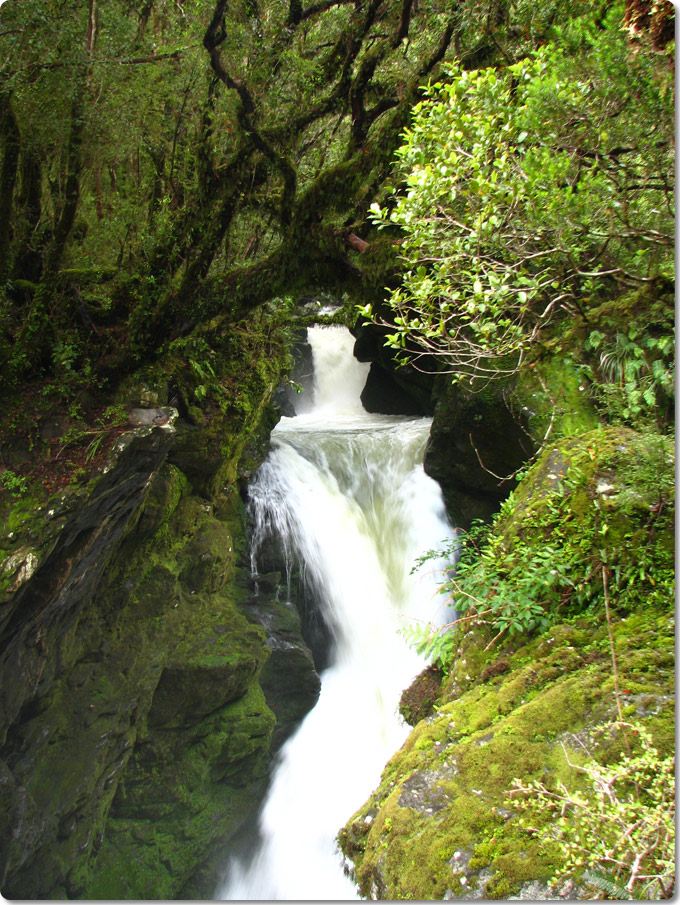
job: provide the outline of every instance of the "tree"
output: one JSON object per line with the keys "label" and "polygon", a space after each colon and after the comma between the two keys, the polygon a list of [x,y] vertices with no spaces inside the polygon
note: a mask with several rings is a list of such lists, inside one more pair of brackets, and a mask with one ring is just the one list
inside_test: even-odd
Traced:
{"label": "tree", "polygon": [[2,6],[0,86],[7,129],[3,145],[2,203],[10,230],[0,240],[8,282],[0,316],[3,335],[0,356],[14,380],[54,370],[54,345],[71,348],[71,371],[115,377],[229,306],[235,317],[281,292],[361,287],[363,274],[357,249],[363,247],[367,208],[391,170],[395,148],[421,86],[453,50],[466,68],[475,68],[534,48],[568,6],[561,0],[536,9],[534,3],[477,5],[443,0],[330,0],[282,5],[266,0],[216,1],[211,18],[200,3],[148,0],[139,8],[126,0],[83,6],[71,0],[24,0]]}
{"label": "tree", "polygon": [[460,377],[493,379],[519,369],[528,349],[550,317],[566,310],[586,317],[589,303],[637,286],[673,278],[674,216],[673,193],[673,126],[672,45],[661,54],[644,44],[633,54],[620,27],[623,8],[616,4],[603,19],[590,14],[553,29],[551,42],[520,62],[468,72],[458,64],[449,65],[443,80],[429,85],[398,153],[405,186],[392,202],[371,207],[379,227],[399,226],[406,272],[401,285],[389,295],[387,314],[364,307],[364,315],[390,327],[387,343],[411,361],[434,355],[438,366]]}

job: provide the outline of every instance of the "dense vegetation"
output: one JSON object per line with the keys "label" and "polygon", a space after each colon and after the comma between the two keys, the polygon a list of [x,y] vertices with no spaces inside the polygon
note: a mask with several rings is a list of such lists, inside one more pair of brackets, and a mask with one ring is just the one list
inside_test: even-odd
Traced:
{"label": "dense vegetation", "polygon": [[495,32],[481,36],[474,14],[428,3],[398,2],[254,4],[148,2],[138,8],[124,2],[103,5],[32,2],[3,7],[1,90],[4,140],[0,264],[5,290],[3,305],[3,363],[11,380],[49,373],[62,380],[76,373],[97,380],[123,364],[130,367],[219,310],[251,308],[283,290],[356,281],[357,267],[349,257],[355,231],[365,222],[365,210],[391,164],[391,155],[419,87],[456,40],[463,57],[482,59],[493,52]]}
{"label": "dense vegetation", "polygon": [[[432,386],[453,413],[464,393],[491,415],[504,404],[538,460],[529,472],[491,472],[469,433],[469,454],[509,497],[491,525],[475,525],[462,541],[458,566],[447,586],[459,617],[449,631],[415,633],[437,666],[436,711],[414,707],[418,727],[343,840],[365,894],[437,898],[483,882],[485,894],[503,899],[534,879],[585,882],[583,848],[594,851],[600,787],[619,764],[623,791],[611,796],[614,842],[595,860],[608,872],[594,879],[608,895],[669,894],[672,882],[670,814],[674,475],[674,157],[673,10],[665,0],[604,3],[510,0],[288,0],[143,0],[7,0],[0,10],[0,364],[7,396],[0,420],[0,501],[6,522],[4,590],[11,595],[56,541],[36,504],[96,464],[124,429],[131,404],[172,405],[180,411],[172,457],[130,531],[142,540],[137,559],[124,556],[91,596],[104,609],[86,617],[98,626],[78,643],[119,680],[123,672],[99,648],[115,623],[127,659],[136,618],[159,620],[159,573],[188,635],[194,632],[196,592],[217,622],[240,600],[225,577],[195,577],[187,565],[210,527],[221,545],[225,519],[239,533],[235,485],[266,448],[266,403],[288,365],[294,318],[303,299],[330,293],[388,344],[381,360],[438,375]],[[54,805],[60,835],[44,843],[27,818],[10,861],[21,885],[23,858],[50,859],[42,893],[152,894],[159,850],[168,861],[165,894],[178,894],[219,834],[206,817],[210,796],[198,781],[190,793],[207,828],[189,865],[173,813],[162,846],[148,844],[139,878],[123,876],[138,848],[139,818],[110,807],[117,788],[92,799],[91,826],[66,827],[79,794]],[[53,690],[37,695],[46,662],[66,689],[78,651],[57,619],[54,637],[29,648],[35,669],[15,669],[17,724],[11,730],[13,767],[39,802],[42,778],[21,760],[39,735],[39,718],[63,720]],[[168,659],[159,641],[139,723],[125,728],[143,803],[149,779],[144,751],[146,718]],[[615,849],[622,825],[631,819],[644,854]],[[2,615],[23,639],[22,590]],[[89,837],[107,821],[109,836],[98,865]],[[515,779],[517,796],[535,796],[535,810],[506,800]],[[215,663],[200,650],[192,654],[212,683]],[[567,827],[552,820],[558,796],[572,818]],[[255,772],[259,782],[268,744],[263,730]],[[181,673],[188,661],[180,647],[168,662]],[[168,556],[148,576],[148,551]],[[26,630],[42,631],[37,603]],[[75,751],[87,751],[77,733],[67,739]],[[261,714],[261,691],[253,687],[251,705]],[[177,801],[190,794],[175,776]]]}
{"label": "dense vegetation", "polygon": [[[142,4],[33,0],[3,4],[0,16],[0,116],[2,123],[2,168],[0,172],[0,368],[13,401],[0,420],[6,487],[19,491],[26,476],[53,480],[35,467],[36,454],[64,472],[86,465],[98,438],[103,450],[122,417],[115,390],[123,376],[189,345],[195,365],[175,380],[177,393],[190,405],[214,363],[211,318],[235,325],[264,302],[289,322],[288,298],[325,290],[379,293],[394,260],[390,248],[366,247],[367,209],[392,166],[392,156],[421,87],[447,55],[456,54],[468,67],[532,49],[569,4],[555,2],[538,12],[526,3],[512,17],[502,3],[490,14],[474,5],[388,0],[232,4],[151,0]],[[70,442],[45,450],[37,427],[57,414]]]}
{"label": "dense vegetation", "polygon": [[[662,172],[670,156],[667,115],[672,95],[667,59],[651,48],[644,27],[633,69],[640,84],[657,83],[637,118],[609,97],[625,82],[629,66],[614,24],[621,11],[596,11],[566,34],[573,51],[594,42],[575,83],[568,70],[575,57],[547,46],[563,24],[589,11],[589,3],[489,4],[396,0],[226,4],[153,0],[142,4],[32,0],[2,5],[0,34],[0,110],[3,141],[0,180],[0,363],[8,389],[31,400],[4,423],[4,433],[35,443],[30,424],[65,405],[83,432],[112,423],[111,394],[121,376],[158,357],[217,314],[234,323],[267,301],[329,289],[378,302],[384,285],[399,270],[390,241],[376,237],[368,213],[392,171],[393,155],[423,85],[441,76],[442,61],[457,59],[455,80],[437,83],[415,117],[417,136],[429,110],[443,109],[437,94],[454,91],[487,116],[487,135],[475,146],[476,164],[491,148],[517,199],[513,200],[485,176],[469,196],[486,229],[500,239],[509,217],[518,223],[504,259],[470,298],[476,310],[493,288],[490,316],[513,295],[506,321],[533,330],[537,309],[551,305],[543,266],[516,274],[527,286],[504,282],[503,268],[542,215],[546,238],[560,218],[576,216],[573,225],[557,230],[554,259],[562,262],[548,282],[568,278],[559,295],[578,305],[578,275],[606,244],[626,279],[663,277],[657,249],[665,247],[668,185]],[[579,260],[565,265],[572,244],[582,242],[585,192],[594,184],[601,196],[596,232]],[[454,238],[449,224],[450,256],[438,275],[478,286],[479,263],[461,268],[456,257],[472,239],[468,232]],[[645,255],[630,262],[630,221],[640,205],[646,213],[638,225]],[[463,156],[454,163],[449,150],[447,185],[456,177],[473,187]],[[573,146],[569,111],[584,104],[577,148]],[[514,93],[503,130],[494,118],[508,91]],[[623,206],[611,242],[605,233],[614,202]],[[560,114],[546,127],[531,127],[554,102]],[[568,181],[573,193],[551,193],[559,180]],[[533,237],[521,257],[540,256]],[[507,72],[494,86],[488,65]],[[554,199],[547,210],[530,192]],[[488,315],[479,326],[484,336],[494,319]],[[424,241],[407,235],[405,250]],[[597,271],[612,267],[601,259]]]}
{"label": "dense vegetation", "polygon": [[[649,285],[658,296],[670,290],[674,276],[673,135],[673,44],[663,54],[643,40],[633,51],[621,26],[622,8],[616,5],[554,28],[550,40],[529,57],[501,68],[493,66],[469,72],[458,63],[444,70],[444,80],[429,85],[398,153],[406,185],[393,202],[372,205],[379,226],[399,225],[405,236],[400,249],[408,270],[400,287],[388,297],[392,311],[390,345],[422,358],[433,356],[457,378],[499,377],[518,369],[551,321],[568,318],[592,324],[594,309],[606,300]],[[592,328],[586,342],[602,356],[601,379],[650,377],[637,402],[656,405],[655,390],[673,391],[671,312],[662,335],[646,333],[636,324],[614,338]],[[636,359],[631,370],[624,369],[623,359]]]}

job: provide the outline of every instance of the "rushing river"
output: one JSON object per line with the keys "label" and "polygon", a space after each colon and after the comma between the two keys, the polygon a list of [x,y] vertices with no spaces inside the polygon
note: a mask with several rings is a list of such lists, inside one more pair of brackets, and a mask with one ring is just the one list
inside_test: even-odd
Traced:
{"label": "rushing river", "polygon": [[346,876],[334,839],[342,826],[378,784],[382,768],[408,733],[397,712],[400,694],[424,665],[399,633],[399,628],[416,620],[442,622],[447,617],[437,587],[446,563],[431,563],[411,576],[414,559],[451,535],[438,485],[426,476],[421,465],[431,419],[367,414],[358,400],[369,368],[352,358],[353,337],[341,326],[309,329],[314,365],[314,395],[304,414],[282,419],[272,435],[272,450],[249,489],[255,521],[254,558],[260,541],[270,533],[278,534],[291,561],[296,560],[315,589],[333,640],[329,666],[323,671],[320,700],[281,750],[259,821],[260,841],[246,858],[231,857],[218,899],[346,900],[359,898],[354,886]]}

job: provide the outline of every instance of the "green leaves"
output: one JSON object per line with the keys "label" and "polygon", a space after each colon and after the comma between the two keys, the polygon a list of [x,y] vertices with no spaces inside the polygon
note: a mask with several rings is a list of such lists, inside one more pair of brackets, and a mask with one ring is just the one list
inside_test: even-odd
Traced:
{"label": "green leaves", "polygon": [[[533,496],[520,485],[503,504],[492,525],[474,522],[468,534],[461,532],[449,551],[434,551],[421,558],[418,567],[434,558],[446,557],[456,565],[442,589],[457,619],[437,632],[429,626],[412,630],[410,637],[424,654],[436,656],[438,665],[447,668],[458,646],[435,638],[436,633],[457,638],[456,626],[488,625],[495,638],[539,632],[578,613],[602,607],[604,590],[601,566],[606,563],[609,576],[609,591],[621,613],[656,603],[672,607],[674,588],[672,547],[666,546],[672,535],[673,516],[674,461],[672,444],[659,435],[649,434],[620,443],[621,434],[615,431],[616,441],[611,453],[605,440],[593,432],[577,458],[572,451],[566,476]],[[542,474],[547,462],[559,460],[553,450],[531,469],[536,477]]]}
{"label": "green leaves", "polygon": [[634,325],[630,325],[627,333],[619,332],[612,336],[597,330],[590,331],[585,348],[599,353],[598,367],[602,382],[596,388],[596,396],[606,408],[611,421],[622,421],[639,427],[654,420],[659,406],[664,403],[669,404],[674,393],[675,374],[673,337],[671,333],[656,335],[652,332],[640,336]]}
{"label": "green leaves", "polygon": [[[454,377],[499,376],[519,368],[527,349],[550,318],[572,303],[582,308],[584,297],[620,292],[622,287],[672,272],[673,221],[672,208],[672,106],[670,94],[658,90],[666,78],[653,56],[643,50],[631,59],[614,9],[603,25],[586,18],[568,23],[558,33],[558,41],[505,69],[463,70],[459,64],[449,65],[446,81],[428,86],[398,153],[404,183],[390,210],[372,205],[373,222],[400,226],[404,235],[401,247],[405,268],[402,287],[388,297],[388,305],[403,318],[397,326],[423,354],[435,354]],[[652,131],[655,151],[647,154]],[[654,126],[644,117],[654,111]]]}
{"label": "green leaves", "polygon": [[[568,877],[583,878],[617,899],[648,899],[665,898],[671,894],[675,877],[675,757],[662,758],[652,743],[651,736],[645,725],[616,723],[595,728],[594,736],[607,736],[622,730],[627,739],[627,729],[635,738],[635,750],[615,763],[603,765],[585,748],[587,758],[584,764],[572,764],[566,745],[562,745],[567,765],[571,768],[568,782],[559,782],[550,787],[539,781],[525,784],[516,779],[509,805],[520,812],[520,824],[529,829],[548,818],[549,835],[559,843],[564,857],[564,865],[553,882],[562,881]],[[583,741],[574,737],[571,746],[584,751]],[[578,781],[579,774],[585,778],[586,784],[581,788]]]}

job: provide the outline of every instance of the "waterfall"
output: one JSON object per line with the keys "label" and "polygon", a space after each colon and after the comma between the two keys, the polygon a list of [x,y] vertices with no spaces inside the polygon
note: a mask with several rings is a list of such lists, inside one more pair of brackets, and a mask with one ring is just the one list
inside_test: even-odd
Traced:
{"label": "waterfall", "polygon": [[308,330],[314,364],[314,393],[310,412],[282,419],[272,436],[272,449],[249,489],[254,520],[253,556],[256,561],[259,543],[272,534],[281,538],[288,560],[300,562],[307,580],[314,588],[332,639],[328,667],[322,672],[320,700],[281,750],[259,821],[260,844],[245,858],[232,857],[216,897],[226,899],[346,900],[359,898],[353,883],[345,876],[335,842],[336,833],[378,784],[384,764],[405,739],[408,729],[397,714],[400,695],[424,664],[399,634],[399,628],[416,620],[442,622],[447,616],[437,588],[446,563],[435,562],[411,576],[414,559],[451,535],[438,485],[426,476],[421,465],[431,419],[367,414],[358,399],[369,369],[352,358],[352,337],[345,328],[318,327]]}

